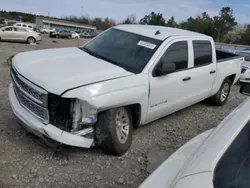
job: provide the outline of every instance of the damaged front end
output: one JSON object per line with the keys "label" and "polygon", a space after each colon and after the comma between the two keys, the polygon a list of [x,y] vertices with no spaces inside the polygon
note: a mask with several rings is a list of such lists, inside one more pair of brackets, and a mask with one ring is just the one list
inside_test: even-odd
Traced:
{"label": "damaged front end", "polygon": [[93,106],[88,103],[89,102],[84,101],[74,98],[63,98],[60,96],[52,94],[49,94],[48,101],[49,107],[49,111],[50,123],[64,131],[71,133],[75,135],[82,136],[88,138],[94,138],[94,130],[93,125],[96,123],[97,119],[97,109]]}

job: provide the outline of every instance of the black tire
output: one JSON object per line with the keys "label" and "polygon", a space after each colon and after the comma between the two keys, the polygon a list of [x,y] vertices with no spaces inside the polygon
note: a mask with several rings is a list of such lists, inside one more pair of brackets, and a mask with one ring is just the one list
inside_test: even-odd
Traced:
{"label": "black tire", "polygon": [[[231,88],[232,83],[230,79],[231,78],[226,77],[228,78],[225,78],[219,90],[215,95],[210,98],[210,102],[211,101],[213,105],[218,106],[223,106],[226,102],[229,96]],[[227,86],[224,85],[228,85],[229,89],[228,88],[227,95],[224,97],[222,97],[223,93],[223,88]]]}
{"label": "black tire", "polygon": [[[97,145],[101,147],[102,151],[107,154],[117,155],[121,155],[125,153],[128,150],[132,143],[133,126],[132,121],[131,113],[128,107],[121,107],[101,112],[98,116],[98,121],[95,126],[95,138],[97,142]],[[128,135],[126,139],[123,144],[119,139],[119,136],[117,132],[118,126],[116,122],[118,114],[122,111],[123,109],[125,114],[126,112],[128,119],[128,125],[129,129],[128,131]],[[120,132],[120,136],[122,135]]]}
{"label": "black tire", "polygon": [[37,40],[33,37],[28,37],[27,39],[27,43],[32,44],[30,43],[35,43],[36,41]]}

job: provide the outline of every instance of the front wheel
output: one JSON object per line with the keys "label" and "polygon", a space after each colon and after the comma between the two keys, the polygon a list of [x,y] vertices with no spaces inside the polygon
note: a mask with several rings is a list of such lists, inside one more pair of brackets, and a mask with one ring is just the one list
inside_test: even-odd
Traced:
{"label": "front wheel", "polygon": [[29,37],[27,40],[28,43],[31,44],[36,42],[36,39],[33,37]]}
{"label": "front wheel", "polygon": [[108,110],[104,112],[101,112],[98,117],[98,121],[95,126],[95,136],[97,143],[101,148],[103,152],[107,154],[120,155],[124,154],[129,148],[131,146],[132,142],[132,138],[133,128],[131,114],[129,108],[125,107],[121,107],[109,110]]}
{"label": "front wheel", "polygon": [[230,79],[229,78],[225,78],[219,90],[215,95],[211,97],[211,101],[214,105],[219,106],[223,106],[226,102],[228,98],[230,93],[231,87],[232,84]]}

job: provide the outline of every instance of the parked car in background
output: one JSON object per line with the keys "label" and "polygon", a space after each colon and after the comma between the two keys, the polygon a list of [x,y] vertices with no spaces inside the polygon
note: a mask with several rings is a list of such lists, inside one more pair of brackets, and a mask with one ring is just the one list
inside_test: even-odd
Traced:
{"label": "parked car in background", "polygon": [[77,39],[81,38],[80,37],[80,36],[77,32],[73,31],[70,31],[71,33],[72,38]]}
{"label": "parked car in background", "polygon": [[82,32],[84,33],[80,33],[80,37],[82,38],[86,38],[87,39],[91,38],[91,35],[88,33]]}
{"label": "parked car in background", "polygon": [[54,32],[57,31],[53,28],[54,29],[50,28],[41,28],[40,31],[40,33],[50,34],[50,32]]}
{"label": "parked car in background", "polygon": [[249,55],[245,55],[245,62],[242,63],[242,68],[241,72],[240,83],[250,83],[250,53]]}
{"label": "parked car in background", "polygon": [[72,38],[72,34],[70,30],[60,30],[60,31],[56,33],[56,38]]}
{"label": "parked car in background", "polygon": [[239,81],[241,83],[250,83],[250,51],[249,49],[246,49],[242,50],[237,50],[231,51],[235,54],[240,55],[245,57],[245,61],[242,64],[241,75]]}
{"label": "parked car in background", "polygon": [[[250,168],[249,162],[250,144],[250,98],[248,98],[229,115],[216,127],[205,132],[195,137],[180,148],[174,153],[153,172],[138,188],[222,188],[250,188],[250,180],[249,176]],[[250,85],[243,85],[240,92],[247,95],[250,96]]]}
{"label": "parked car in background", "polygon": [[32,25],[25,23],[16,23],[12,26],[20,27],[31,30],[34,30],[34,25]]}
{"label": "parked car in background", "polygon": [[97,37],[96,36],[99,34],[96,32],[92,32],[91,34],[90,32],[91,38]]}
{"label": "parked car in background", "polygon": [[60,31],[59,29],[54,29],[56,30],[50,31],[49,36],[52,38],[56,38],[58,35]]}
{"label": "parked car in background", "polygon": [[[35,134],[72,146],[88,148],[98,144],[105,153],[119,155],[127,151],[132,143],[133,128],[153,121],[187,107],[208,98],[212,104],[220,106],[225,104],[230,93],[231,86],[235,84],[240,77],[241,65],[245,58],[233,54],[216,50],[214,42],[211,37],[198,33],[173,28],[143,25],[120,25],[109,29],[79,48],[75,47],[42,50],[20,53],[13,58],[11,71],[12,83],[9,88],[9,100],[14,113],[24,123],[26,128]],[[35,104],[32,108],[28,104]],[[25,90],[26,86],[30,89]]]}
{"label": "parked car in background", "polygon": [[31,30],[20,27],[11,26],[8,26],[0,28],[0,40],[5,41],[17,41],[31,43],[29,44],[34,43],[42,40],[41,35],[41,34]]}

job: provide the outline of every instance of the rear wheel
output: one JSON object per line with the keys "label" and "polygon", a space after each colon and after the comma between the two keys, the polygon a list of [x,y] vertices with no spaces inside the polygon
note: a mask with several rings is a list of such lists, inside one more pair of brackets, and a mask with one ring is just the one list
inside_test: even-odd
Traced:
{"label": "rear wheel", "polygon": [[230,93],[231,87],[232,84],[230,79],[229,78],[225,78],[218,92],[213,96],[211,98],[212,103],[217,106],[221,106],[225,104],[228,98]]}
{"label": "rear wheel", "polygon": [[36,39],[33,37],[29,37],[27,40],[28,43],[31,44],[36,42]]}
{"label": "rear wheel", "polygon": [[132,134],[133,130],[131,114],[129,108],[125,107],[119,107],[121,108],[117,108],[105,111],[100,113],[95,128],[95,134],[96,140],[98,144],[101,148],[103,152],[107,154],[120,155],[124,154],[129,148],[131,146],[132,142]]}

